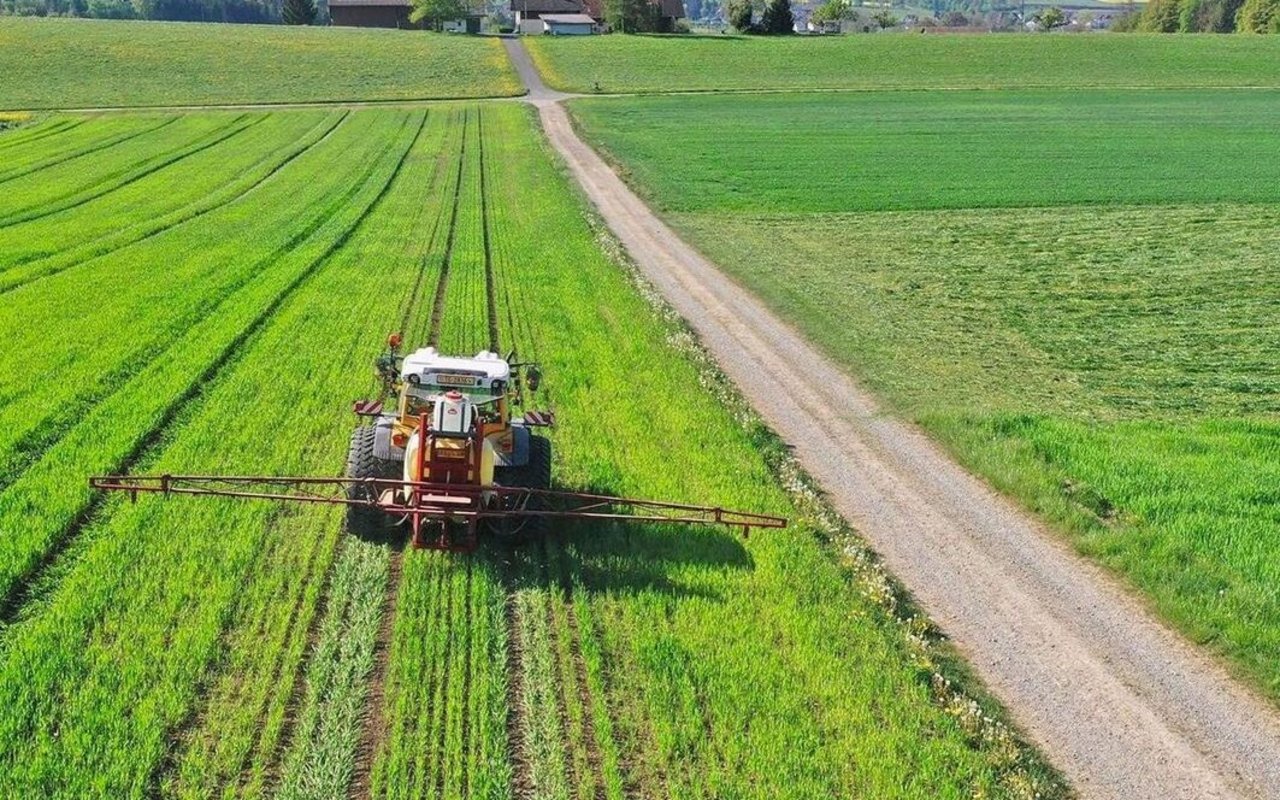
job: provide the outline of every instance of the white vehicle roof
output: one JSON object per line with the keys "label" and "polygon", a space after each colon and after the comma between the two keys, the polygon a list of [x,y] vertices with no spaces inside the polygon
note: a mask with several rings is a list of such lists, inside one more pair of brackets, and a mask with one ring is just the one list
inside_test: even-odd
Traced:
{"label": "white vehicle roof", "polygon": [[[489,388],[495,380],[505,382],[510,379],[510,368],[508,363],[495,352],[482,351],[473,357],[443,356],[433,347],[426,347],[415,351],[404,358],[401,369],[401,377],[405,382],[445,386],[456,386],[461,389],[472,388]],[[463,380],[468,377],[476,381],[469,385]]]}

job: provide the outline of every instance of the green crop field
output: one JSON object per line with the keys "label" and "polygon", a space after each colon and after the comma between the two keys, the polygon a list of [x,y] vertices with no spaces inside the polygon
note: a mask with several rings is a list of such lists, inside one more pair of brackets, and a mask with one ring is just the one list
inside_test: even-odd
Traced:
{"label": "green crop field", "polygon": [[572,106],[581,126],[704,252],[768,301],[900,412],[922,423],[972,468],[1067,529],[1080,548],[1121,572],[1187,633],[1228,658],[1274,697],[1280,697],[1280,544],[1274,538],[1280,459],[1280,286],[1273,264],[1280,238],[1280,185],[1272,174],[1280,98],[1272,91],[1065,92],[1011,91],[977,95],[938,93],[580,100]]}
{"label": "green crop field", "polygon": [[[49,117],[0,137],[0,584],[0,795],[18,797],[547,797],[1060,797],[1055,777],[981,706],[946,688],[961,672],[873,567],[841,563],[820,507],[782,487],[783,449],[729,396],[689,341],[608,253],[522,106],[447,103],[421,108]],[[557,485],[787,513],[796,524],[741,540],[731,531],[643,525],[559,525],[544,542],[514,551],[487,547],[473,557],[410,550],[345,535],[338,509],[216,499],[97,497],[85,478],[103,472],[337,475],[353,423],[349,401],[373,392],[372,362],[389,330],[463,352],[488,345],[492,328],[501,347],[541,360],[546,378],[535,405],[554,406]]]}
{"label": "green crop field", "polygon": [[1261,156],[1280,149],[1280,90],[1158,92],[1107,90],[1080,94],[1032,90],[1018,92],[781,94],[752,97],[649,97],[621,102],[602,100],[576,101],[572,107],[591,137],[603,144],[656,206],[664,210],[805,212],[1034,206],[1280,201],[1280,160]]}
{"label": "green crop field", "polygon": [[497,39],[405,31],[367,29],[0,17],[0,110],[138,106],[398,100],[508,96],[522,91]]}
{"label": "green crop field", "polygon": [[1048,87],[1075,90],[1096,87],[1280,87],[1280,38],[1263,36],[1168,36],[1141,34],[1050,36],[1015,34],[992,36],[958,35],[881,34],[872,36],[814,37],[653,36],[529,37],[528,46],[547,83],[557,89],[580,92],[632,93],[636,92],[843,89],[850,90],[1004,88]]}

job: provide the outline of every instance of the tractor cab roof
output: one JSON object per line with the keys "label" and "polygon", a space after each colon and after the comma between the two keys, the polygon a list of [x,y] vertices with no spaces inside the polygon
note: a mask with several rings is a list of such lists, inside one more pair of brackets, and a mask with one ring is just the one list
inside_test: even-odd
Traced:
{"label": "tractor cab roof", "polygon": [[510,365],[496,353],[483,351],[472,357],[443,356],[433,347],[426,347],[415,351],[404,358],[401,369],[401,378],[409,384],[455,388],[465,391],[493,389],[495,382],[505,384],[510,378]]}

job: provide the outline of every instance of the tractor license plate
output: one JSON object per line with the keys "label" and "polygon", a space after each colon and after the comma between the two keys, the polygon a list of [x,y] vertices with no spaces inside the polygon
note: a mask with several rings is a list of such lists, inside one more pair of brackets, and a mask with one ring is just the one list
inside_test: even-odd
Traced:
{"label": "tractor license plate", "polygon": [[465,451],[460,449],[439,449],[434,453],[438,459],[457,460],[461,460],[465,458]]}
{"label": "tractor license plate", "polygon": [[467,375],[445,374],[438,374],[435,379],[439,385],[452,386],[464,386],[469,387],[477,385],[478,381],[475,377]]}

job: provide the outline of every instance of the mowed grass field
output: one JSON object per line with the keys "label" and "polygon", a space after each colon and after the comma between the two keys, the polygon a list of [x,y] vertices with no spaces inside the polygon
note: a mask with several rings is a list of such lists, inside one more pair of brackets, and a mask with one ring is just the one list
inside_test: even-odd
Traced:
{"label": "mowed grass field", "polygon": [[1009,34],[991,36],[903,33],[866,36],[768,38],[727,36],[644,36],[530,37],[526,42],[548,85],[566,91],[616,93],[690,91],[741,91],[818,89],[860,90],[1004,88],[1042,87],[1075,90],[1102,87],[1280,87],[1280,40],[1265,36],[1164,36],[1156,34],[1059,35]]}
{"label": "mowed grass field", "polygon": [[510,96],[523,92],[497,39],[409,31],[343,28],[0,17],[0,110],[140,106],[400,100]]}
{"label": "mowed grass field", "polygon": [[666,211],[720,211],[817,212],[1035,206],[1280,201],[1280,160],[1267,156],[1280,149],[1280,89],[1224,91],[1169,91],[1101,90],[1078,94],[1051,91],[777,94],[754,97],[648,97],[624,101],[576,101],[571,106],[591,138],[602,143],[656,207]]}
{"label": "mowed grass field", "polygon": [[[1064,792],[1051,774],[981,707],[945,688],[958,669],[923,638],[919,620],[897,606],[882,574],[839,564],[816,510],[783,490],[774,472],[781,448],[718,392],[682,331],[655,309],[607,253],[535,129],[531,110],[513,105],[447,104],[423,108],[57,116],[0,135],[0,532],[0,796],[329,797],[1055,797]],[[731,531],[617,525],[560,527],[544,544],[465,557],[399,549],[346,536],[338,510],[222,500],[98,498],[85,479],[100,472],[337,475],[354,421],[349,401],[374,391],[371,363],[388,331],[464,353],[485,345],[492,325],[502,347],[542,361],[546,380],[533,404],[557,409],[557,484],[789,514],[793,527],[741,540]]]}
{"label": "mowed grass field", "polygon": [[1063,527],[1083,551],[1116,569],[1191,637],[1212,647],[1274,697],[1280,697],[1280,547],[1276,487],[1280,469],[1280,282],[1273,264],[1280,238],[1280,190],[1273,174],[1280,95],[1271,91],[992,92],[583,100],[571,105],[580,126],[703,252],[771,303],[900,413],[920,422],[973,469]]}

